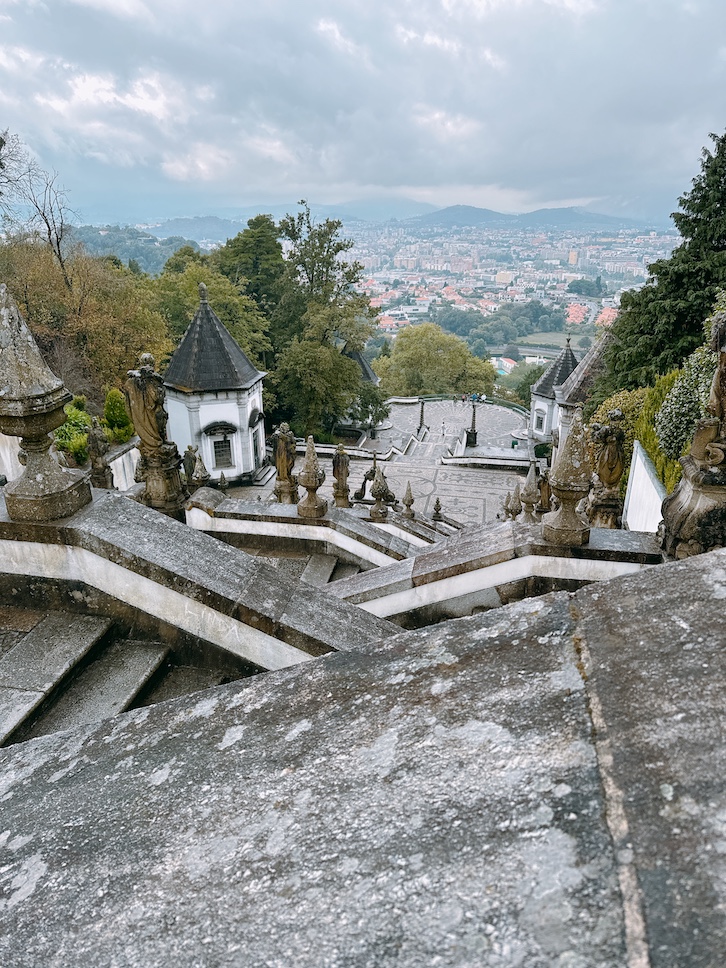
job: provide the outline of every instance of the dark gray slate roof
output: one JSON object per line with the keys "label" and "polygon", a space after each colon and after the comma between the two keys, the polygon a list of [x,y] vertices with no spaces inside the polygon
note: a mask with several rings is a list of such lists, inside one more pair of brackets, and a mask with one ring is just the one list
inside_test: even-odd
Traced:
{"label": "dark gray slate roof", "polygon": [[533,384],[531,392],[540,396],[554,399],[554,388],[560,386],[565,381],[578,365],[577,359],[570,347],[570,343],[568,338],[566,347],[562,350],[558,356],[537,381]]}
{"label": "dark gray slate roof", "polygon": [[606,330],[600,339],[591,346],[575,369],[561,386],[561,402],[573,404],[584,403],[588,398],[595,380],[604,369],[605,361],[605,351],[613,336],[611,330]]}
{"label": "dark gray slate roof", "polygon": [[181,342],[172,356],[164,376],[164,385],[188,392],[245,389],[250,387],[266,375],[257,370],[210,307],[206,299],[202,298],[198,309]]}

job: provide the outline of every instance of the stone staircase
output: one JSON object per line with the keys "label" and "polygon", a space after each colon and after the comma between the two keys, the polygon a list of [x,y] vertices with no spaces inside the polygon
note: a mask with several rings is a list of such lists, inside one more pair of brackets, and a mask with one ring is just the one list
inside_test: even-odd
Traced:
{"label": "stone staircase", "polygon": [[184,667],[175,663],[167,646],[161,643],[122,637],[115,623],[107,618],[56,611],[44,613],[12,608],[13,615],[0,616],[4,626],[0,640],[0,701],[0,747],[102,720],[134,707],[186,694],[234,678],[217,669]]}

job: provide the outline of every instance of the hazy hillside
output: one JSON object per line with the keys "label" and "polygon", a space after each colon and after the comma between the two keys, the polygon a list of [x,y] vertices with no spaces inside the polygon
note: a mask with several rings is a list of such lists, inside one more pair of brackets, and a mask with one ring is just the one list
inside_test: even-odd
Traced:
{"label": "hazy hillside", "polygon": [[191,245],[195,250],[199,248],[197,242],[177,235],[162,240],[151,234],[133,227],[105,226],[93,226],[85,225],[73,227],[73,240],[82,243],[88,253],[94,256],[116,255],[126,266],[130,260],[135,260],[143,271],[153,275],[160,273],[168,259],[176,250],[185,245]]}

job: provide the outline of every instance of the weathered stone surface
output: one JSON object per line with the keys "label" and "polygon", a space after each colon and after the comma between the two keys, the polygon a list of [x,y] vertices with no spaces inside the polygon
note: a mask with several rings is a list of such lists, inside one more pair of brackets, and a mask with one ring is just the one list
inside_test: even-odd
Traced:
{"label": "weathered stone surface", "polygon": [[726,769],[724,691],[726,660],[721,633],[726,584],[726,550],[587,588],[525,601],[481,615],[390,637],[365,653],[341,653],[85,728],[0,751],[0,962],[19,968],[118,965],[313,966],[487,968],[624,968],[721,968],[726,942],[723,855]]}
{"label": "weathered stone surface", "polygon": [[2,808],[9,862],[0,876],[6,891],[1,917],[0,959],[18,966],[95,966],[114,958],[125,966],[174,965],[367,966],[582,966],[621,968],[625,959],[619,895],[582,683],[568,634],[567,600],[540,609],[529,638],[516,646],[474,623],[430,636],[420,645],[406,638],[376,657],[339,655],[302,670],[279,673],[118,718],[103,729],[67,733],[0,753]]}

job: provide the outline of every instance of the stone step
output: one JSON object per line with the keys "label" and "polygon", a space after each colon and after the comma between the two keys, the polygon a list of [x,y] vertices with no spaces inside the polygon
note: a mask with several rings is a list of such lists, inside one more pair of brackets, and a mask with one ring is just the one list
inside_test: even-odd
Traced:
{"label": "stone step", "polygon": [[329,581],[332,582],[351,577],[358,574],[360,570],[359,566],[354,564],[338,560],[332,573]]}
{"label": "stone step", "polygon": [[316,554],[312,554],[301,576],[301,580],[317,587],[322,587],[329,582],[339,560],[334,555]]}
{"label": "stone step", "polygon": [[117,640],[106,649],[74,679],[48,710],[42,713],[29,729],[21,731],[22,739],[26,740],[58,731],[92,723],[111,717],[129,708],[159,669],[169,653],[168,647],[160,643],[130,640]]}
{"label": "stone step", "polygon": [[53,611],[44,618],[0,659],[0,745],[5,744],[22,723],[56,690],[73,669],[88,656],[108,632],[112,624],[109,619]]}
{"label": "stone step", "polygon": [[276,469],[274,465],[267,465],[257,470],[252,486],[261,487],[267,484],[270,480],[276,476]]}
{"label": "stone step", "polygon": [[142,707],[170,700],[212,687],[236,678],[223,670],[203,668],[188,666],[173,666],[151,691],[144,695],[140,703]]}

